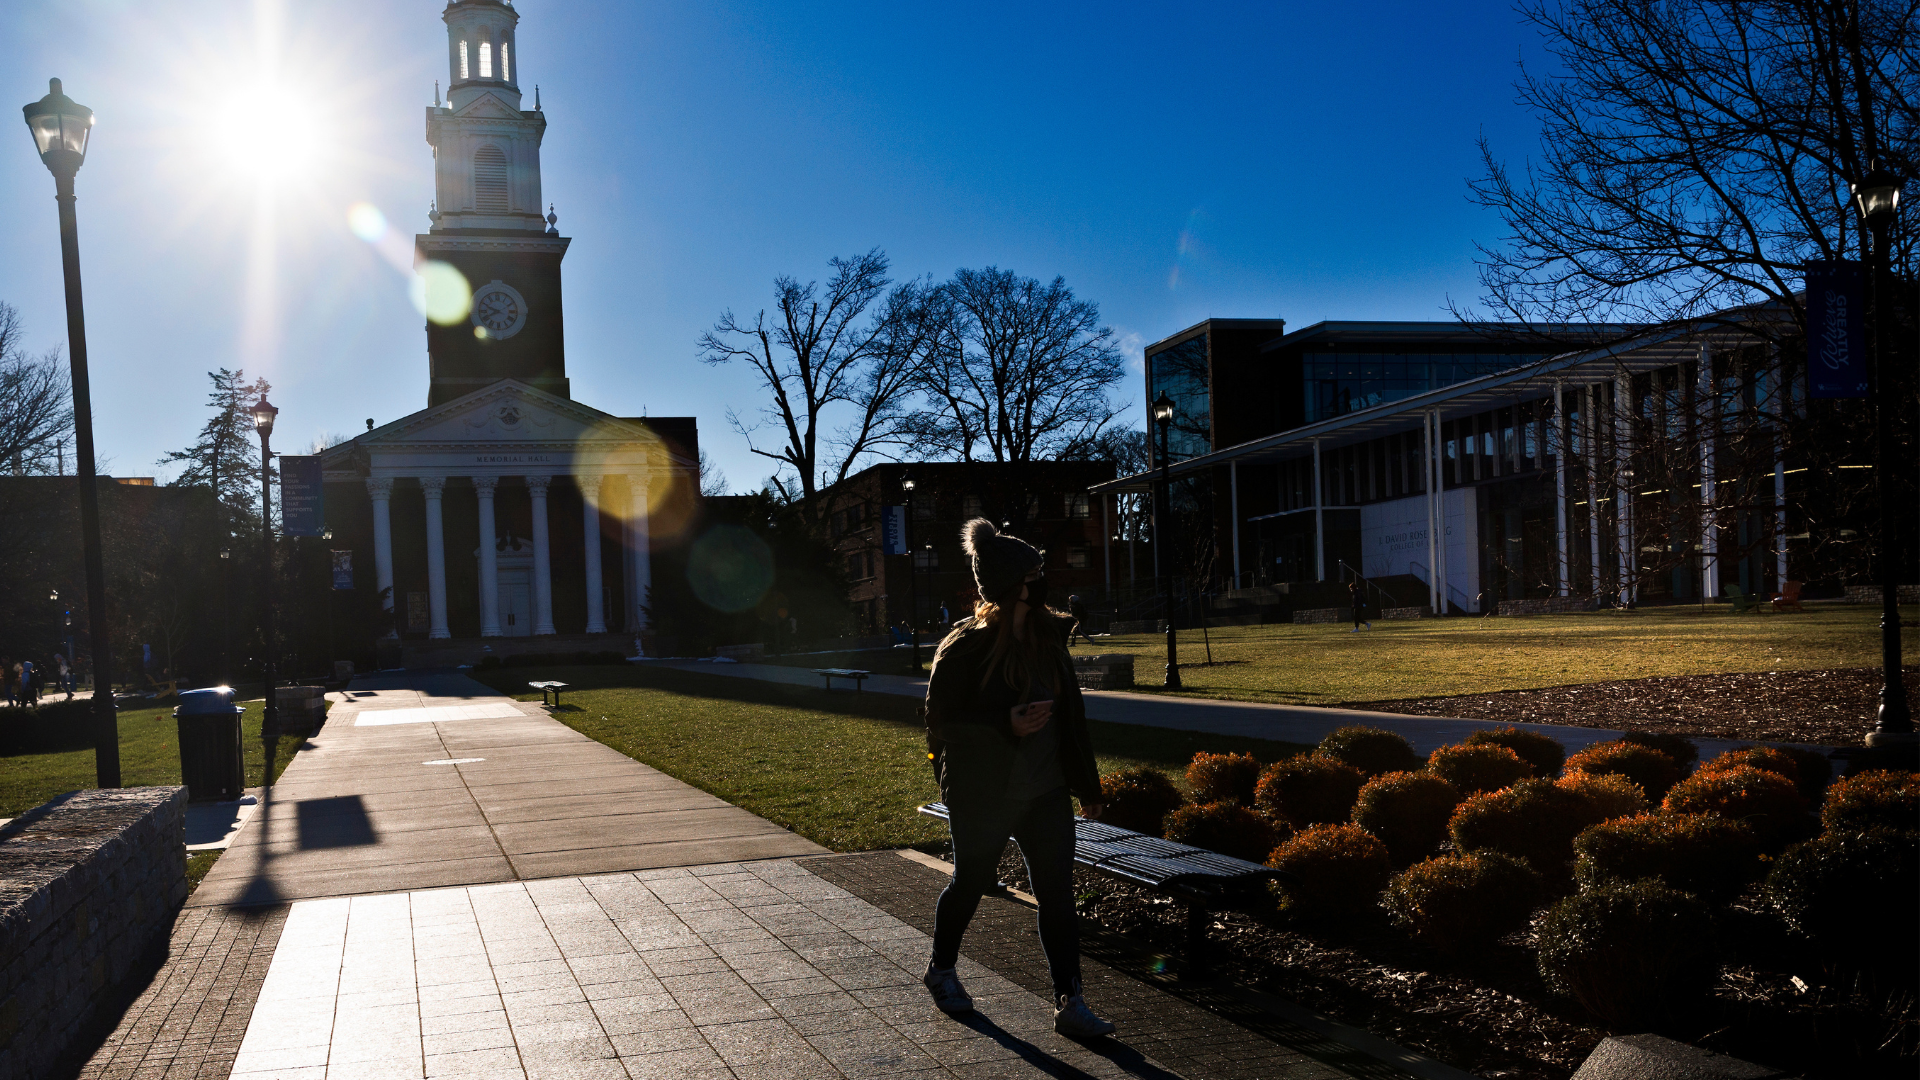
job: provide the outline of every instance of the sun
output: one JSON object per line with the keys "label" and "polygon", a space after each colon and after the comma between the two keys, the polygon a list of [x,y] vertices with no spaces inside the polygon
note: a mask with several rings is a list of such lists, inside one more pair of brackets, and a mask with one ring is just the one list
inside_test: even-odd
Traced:
{"label": "sun", "polygon": [[284,183],[310,179],[334,157],[330,150],[335,140],[330,118],[315,104],[322,98],[313,88],[296,86],[279,77],[264,77],[228,89],[226,105],[210,112],[202,132],[209,146],[219,147],[222,162],[233,176],[259,182]]}

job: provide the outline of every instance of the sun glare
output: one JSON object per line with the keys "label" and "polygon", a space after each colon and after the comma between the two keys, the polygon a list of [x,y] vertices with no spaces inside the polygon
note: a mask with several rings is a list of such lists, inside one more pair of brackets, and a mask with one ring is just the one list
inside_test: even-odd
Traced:
{"label": "sun glare", "polygon": [[292,181],[307,177],[326,161],[332,137],[327,117],[313,104],[320,96],[311,89],[296,87],[282,81],[260,81],[231,94],[227,107],[214,115],[203,134],[209,145],[223,148],[227,166],[236,174],[257,181]]}

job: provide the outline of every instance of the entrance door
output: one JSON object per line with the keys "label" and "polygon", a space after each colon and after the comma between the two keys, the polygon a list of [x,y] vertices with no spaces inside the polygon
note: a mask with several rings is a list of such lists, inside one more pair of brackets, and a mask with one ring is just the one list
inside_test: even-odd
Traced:
{"label": "entrance door", "polygon": [[513,637],[532,636],[533,623],[530,574],[523,570],[502,570],[499,576],[499,591],[501,627],[503,636]]}

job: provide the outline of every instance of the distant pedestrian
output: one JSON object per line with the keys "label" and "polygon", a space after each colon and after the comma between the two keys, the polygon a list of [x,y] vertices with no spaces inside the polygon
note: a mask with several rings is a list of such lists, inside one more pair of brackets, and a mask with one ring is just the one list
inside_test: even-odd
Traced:
{"label": "distant pedestrian", "polygon": [[946,602],[942,601],[939,607],[938,612],[939,630],[943,634],[951,628],[952,622],[949,610]]}
{"label": "distant pedestrian", "polygon": [[58,688],[65,692],[67,700],[71,700],[73,696],[73,673],[66,657],[62,654],[54,654],[58,670]]}
{"label": "distant pedestrian", "polygon": [[1068,598],[1068,614],[1072,616],[1073,624],[1068,636],[1068,645],[1071,646],[1076,635],[1087,643],[1090,648],[1096,646],[1086,631],[1087,609],[1076,593]]}
{"label": "distant pedestrian", "polygon": [[1354,625],[1352,632],[1356,633],[1360,631],[1363,625],[1370,631],[1372,623],[1366,617],[1369,613],[1367,609],[1367,599],[1364,581],[1356,577],[1349,585]]}

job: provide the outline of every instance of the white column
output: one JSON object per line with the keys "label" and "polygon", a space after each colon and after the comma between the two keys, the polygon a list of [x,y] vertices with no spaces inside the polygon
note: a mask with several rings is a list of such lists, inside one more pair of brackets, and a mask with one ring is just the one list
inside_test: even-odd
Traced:
{"label": "white column", "polygon": [[1230,500],[1230,518],[1232,525],[1232,560],[1234,589],[1241,589],[1241,522],[1238,505],[1237,461],[1230,461],[1229,466]]}
{"label": "white column", "polygon": [[1437,488],[1438,467],[1436,463],[1438,442],[1437,434],[1438,422],[1436,412],[1427,409],[1423,414],[1422,476],[1425,493],[1428,522],[1428,576],[1430,609],[1436,614],[1445,614],[1440,602],[1437,550],[1438,546],[1437,523],[1438,493]]}
{"label": "white column", "polygon": [[629,569],[627,585],[628,606],[627,627],[629,632],[638,633],[648,627],[642,608],[647,601],[647,592],[651,582],[650,551],[650,535],[648,513],[649,477],[645,472],[628,475],[627,552],[626,564]]}
{"label": "white column", "polygon": [[1598,384],[1589,384],[1585,389],[1585,405],[1582,410],[1582,423],[1585,429],[1584,447],[1585,482],[1589,519],[1590,595],[1597,598],[1602,590],[1601,571],[1601,519],[1599,505],[1600,488],[1597,482],[1598,455],[1597,438],[1600,430],[1598,416],[1601,395]]}
{"label": "white column", "polygon": [[1436,439],[1433,465],[1437,544],[1435,556],[1435,575],[1440,597],[1439,614],[1447,614],[1451,603],[1449,584],[1450,577],[1447,512],[1445,501],[1445,462],[1442,416],[1437,408],[1433,412],[1433,427]]}
{"label": "white column", "polygon": [[551,555],[547,510],[547,496],[552,476],[526,476],[525,481],[529,493],[531,505],[533,551],[534,635],[551,635],[556,633],[552,611]]}
{"label": "white column", "polygon": [[494,493],[499,478],[488,476],[478,476],[471,478],[478,501],[480,630],[482,638],[501,636],[498,599],[497,552]]}
{"label": "white column", "polygon": [[601,559],[600,515],[599,510],[602,477],[595,475],[583,475],[575,478],[582,497],[587,616],[585,632],[591,634],[606,633],[603,598],[603,581]]}
{"label": "white column", "polygon": [[1787,541],[1788,524],[1784,453],[1782,434],[1791,404],[1791,397],[1786,384],[1787,370],[1784,361],[1776,359],[1771,388],[1775,418],[1773,439],[1774,465],[1775,547],[1777,591],[1784,592],[1789,573]]}
{"label": "white column", "polygon": [[1632,421],[1634,412],[1631,374],[1616,375],[1614,408],[1616,517],[1616,537],[1620,557],[1618,583],[1621,603],[1633,603],[1637,592],[1637,553],[1633,530],[1634,482],[1631,472]]}
{"label": "white column", "polygon": [[[377,587],[382,591],[382,608],[390,617],[396,608],[396,599],[393,594],[394,581],[390,503],[393,482],[391,478],[370,478],[364,482],[372,502],[374,545]],[[386,637],[397,637],[397,629],[390,620]]]}
{"label": "white column", "polygon": [[423,477],[419,480],[425,499],[425,507],[430,619],[429,637],[435,639],[451,638],[448,622],[444,532],[442,512],[443,489],[446,481],[444,477]]}
{"label": "white column", "polygon": [[1103,565],[1106,589],[1108,593],[1108,601],[1111,602],[1112,580],[1111,553],[1111,514],[1112,500],[1118,496],[1102,495],[1101,499],[1103,530]]}
{"label": "white column", "polygon": [[1558,560],[1558,595],[1565,598],[1571,595],[1571,570],[1567,483],[1568,479],[1567,447],[1570,433],[1565,423],[1564,388],[1561,380],[1555,380],[1553,405],[1550,416],[1552,437],[1552,452],[1555,458]]}
{"label": "white column", "polygon": [[1702,554],[1700,584],[1703,603],[1718,599],[1721,591],[1718,558],[1716,446],[1719,423],[1718,405],[1712,373],[1712,356],[1709,344],[1702,344],[1698,359],[1697,397],[1699,405],[1700,499],[1701,526],[1700,533]]}
{"label": "white column", "polygon": [[1314,504],[1316,581],[1325,581],[1324,546],[1323,484],[1320,443],[1317,439],[1312,442],[1313,456],[1312,460]]}

